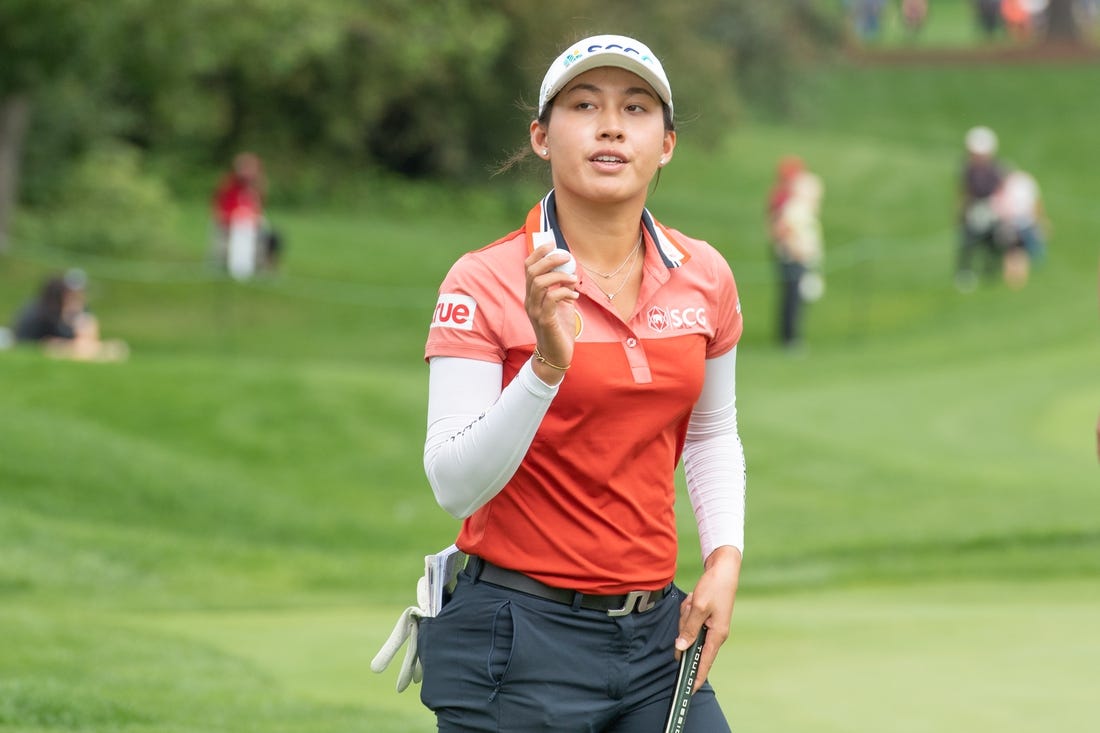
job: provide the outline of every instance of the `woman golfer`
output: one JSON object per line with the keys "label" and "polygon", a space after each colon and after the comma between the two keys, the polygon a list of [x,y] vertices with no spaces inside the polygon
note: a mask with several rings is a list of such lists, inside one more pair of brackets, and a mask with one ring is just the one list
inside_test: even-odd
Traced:
{"label": "woman golfer", "polygon": [[[439,731],[578,731],[659,732],[665,723],[679,667],[677,657],[705,626],[709,629],[686,730],[710,733],[730,730],[705,675],[729,632],[743,546],[744,462],[735,413],[735,348],[743,327],[731,268],[712,246],[661,225],[645,207],[648,188],[676,149],[671,87],[659,61],[645,45],[630,38],[602,34],[568,47],[551,65],[541,86],[537,119],[530,124],[530,148],[551,168],[553,188],[530,212],[520,229],[457,260],[442,284],[426,347],[430,376],[425,468],[439,504],[464,521],[456,544],[470,556],[451,599],[438,616],[421,621],[422,701],[436,713]],[[681,457],[705,557],[705,572],[689,595],[672,585],[678,557],[673,473]]]}

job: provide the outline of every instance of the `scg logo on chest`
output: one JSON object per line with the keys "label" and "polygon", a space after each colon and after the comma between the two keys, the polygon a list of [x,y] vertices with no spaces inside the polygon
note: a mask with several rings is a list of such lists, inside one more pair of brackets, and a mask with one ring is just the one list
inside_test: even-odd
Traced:
{"label": "scg logo on chest", "polygon": [[659,333],[670,329],[691,329],[699,327],[704,328],[708,325],[705,308],[700,307],[676,308],[666,308],[654,306],[647,313],[648,326],[654,331]]}

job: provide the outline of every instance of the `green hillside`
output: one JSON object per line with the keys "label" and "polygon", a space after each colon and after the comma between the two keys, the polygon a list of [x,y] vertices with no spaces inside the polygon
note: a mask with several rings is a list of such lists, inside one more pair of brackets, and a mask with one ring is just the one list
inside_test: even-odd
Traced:
{"label": "green hillside", "polygon": [[[711,676],[738,731],[1071,731],[1100,719],[1093,692],[1100,637],[1100,507],[1094,427],[1100,406],[1097,275],[1100,234],[1097,66],[1032,66],[844,68],[818,72],[790,124],[745,120],[722,141],[693,140],[690,119],[680,125],[681,146],[650,201],[657,218],[720,247],[738,279],[747,329],[739,350],[739,415],[749,472],[748,547],[733,636]],[[435,728],[413,692],[393,693],[394,671],[372,676],[367,663],[412,595],[424,555],[451,542],[458,525],[435,505],[421,470],[426,374],[421,355],[436,286],[456,256],[517,227],[544,184],[514,177],[461,193],[399,183],[369,188],[358,206],[272,211],[289,244],[285,270],[274,278],[239,285],[217,278],[204,265],[208,224],[202,202],[189,203],[178,226],[190,245],[170,261],[73,258],[43,242],[21,241],[0,262],[0,312],[12,313],[48,271],[73,264],[86,268],[105,335],[127,339],[133,354],[125,364],[65,364],[19,348],[0,353],[0,731],[402,733]],[[984,123],[1000,133],[1003,156],[1037,175],[1054,228],[1047,262],[1019,292],[993,281],[965,296],[952,288],[955,189],[963,132]],[[764,199],[778,158],[799,153],[826,182],[827,296],[809,312],[807,352],[791,356],[772,343],[774,286],[763,226]],[[690,587],[701,568],[689,510],[684,503],[680,582]]]}

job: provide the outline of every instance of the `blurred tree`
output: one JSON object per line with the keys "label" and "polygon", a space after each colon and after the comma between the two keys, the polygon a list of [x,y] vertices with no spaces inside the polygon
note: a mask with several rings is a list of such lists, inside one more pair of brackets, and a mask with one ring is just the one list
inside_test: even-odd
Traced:
{"label": "blurred tree", "polygon": [[29,116],[30,104],[26,93],[13,93],[5,95],[0,101],[0,253],[7,250],[7,234],[11,212],[15,205],[18,181],[18,171],[22,147]]}
{"label": "blurred tree", "polygon": [[[568,43],[596,33],[615,32],[641,39],[658,53],[675,89],[678,124],[697,145],[721,141],[745,105],[766,107],[782,114],[792,112],[795,87],[800,83],[796,70],[841,40],[842,28],[838,15],[805,0],[773,0],[765,4],[748,0],[680,0],[676,4],[660,0],[565,0],[534,7],[523,0],[499,0],[495,4],[505,13],[510,31],[503,65],[494,71],[497,86],[525,90],[524,101],[532,104],[548,62]],[[524,143],[530,110],[526,110],[518,128],[512,120],[506,139]],[[502,106],[487,112],[499,116]]]}
{"label": "blurred tree", "polygon": [[[777,0],[766,5],[745,0],[681,0],[675,7],[659,0],[565,0],[541,6],[520,0],[375,0],[366,4],[352,0],[254,0],[244,5],[228,0],[187,0],[149,17],[136,18],[132,36],[144,39],[128,48],[126,99],[142,100],[147,131],[137,131],[131,141],[162,147],[175,141],[201,142],[221,160],[243,146],[276,150],[353,165],[376,166],[411,176],[482,177],[484,170],[525,139],[528,112],[515,102],[531,103],[548,60],[571,40],[610,29],[644,38],[660,52],[676,84],[681,121],[693,122],[699,139],[719,139],[736,113],[739,80],[753,102],[770,99],[778,110],[787,108],[798,62],[840,34],[828,34],[830,16],[804,0]],[[180,59],[191,59],[191,68],[179,68]]]}
{"label": "blurred tree", "polygon": [[19,170],[27,130],[34,101],[39,90],[53,81],[69,67],[81,64],[81,39],[80,0],[5,0],[0,6],[0,251],[7,249],[7,235],[19,188]]}
{"label": "blurred tree", "polygon": [[801,72],[828,49],[838,47],[844,39],[843,17],[805,0],[775,0],[765,3],[736,0],[712,0],[701,15],[697,30],[701,36],[722,48],[730,58],[731,80],[737,87],[742,97],[756,107],[777,116],[787,116],[795,112],[795,99]]}
{"label": "blurred tree", "polygon": [[[835,15],[806,0],[680,0],[676,5],[659,0],[568,0],[538,5],[521,0],[182,0],[118,0],[95,4],[73,0],[2,0],[0,9],[0,234],[4,231],[19,179],[17,163],[23,157],[25,200],[44,206],[59,195],[67,170],[103,141],[120,140],[134,150],[193,168],[221,167],[238,150],[249,147],[279,166],[280,176],[333,176],[372,166],[406,175],[477,179],[525,140],[530,108],[547,62],[563,45],[593,33],[612,31],[641,37],[661,55],[676,88],[679,124],[690,125],[692,140],[720,140],[745,101],[788,111],[800,64],[839,37]],[[28,116],[40,110],[24,139]]]}
{"label": "blurred tree", "polygon": [[[398,0],[382,0],[372,5],[346,39],[347,55],[354,59],[354,68],[341,74],[351,88],[336,86],[328,108],[331,133],[343,127],[342,146],[359,146],[359,152],[387,169],[414,176],[442,175],[454,178],[468,177],[472,167],[484,162],[507,129],[500,119],[501,99],[509,87],[500,84],[495,74],[509,63],[510,22],[497,3],[480,0],[450,0],[446,2],[408,3]],[[336,79],[330,64],[329,82]],[[301,94],[311,93],[307,86]]]}

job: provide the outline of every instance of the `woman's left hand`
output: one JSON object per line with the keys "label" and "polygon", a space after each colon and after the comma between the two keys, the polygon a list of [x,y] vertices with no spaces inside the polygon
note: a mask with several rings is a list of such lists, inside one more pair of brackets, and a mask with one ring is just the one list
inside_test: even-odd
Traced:
{"label": "woman's left hand", "polygon": [[682,602],[679,634],[675,642],[677,659],[693,643],[703,625],[707,625],[708,631],[693,692],[698,690],[705,681],[721,646],[729,636],[731,622],[741,563],[741,552],[733,546],[723,546],[714,550],[705,560],[705,570],[692,593]]}

